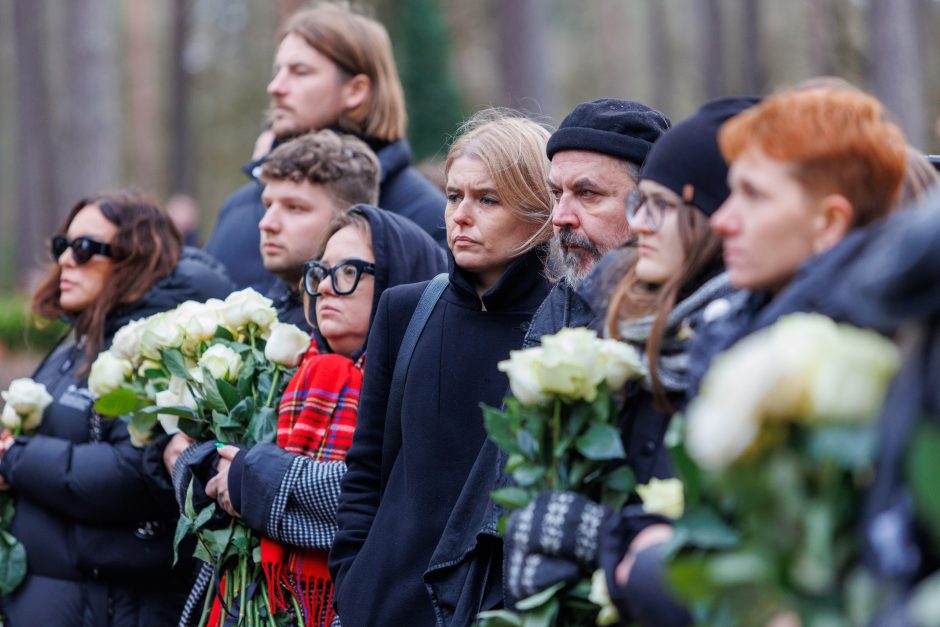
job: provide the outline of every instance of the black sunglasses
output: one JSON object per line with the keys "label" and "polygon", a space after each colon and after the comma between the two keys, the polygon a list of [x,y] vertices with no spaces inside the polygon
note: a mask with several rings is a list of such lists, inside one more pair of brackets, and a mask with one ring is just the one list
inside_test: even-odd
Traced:
{"label": "black sunglasses", "polygon": [[318,287],[320,282],[330,275],[333,292],[338,295],[349,295],[355,291],[363,272],[375,276],[375,264],[359,259],[344,259],[331,268],[317,261],[309,261],[304,264],[303,282],[305,291],[312,296],[319,296]]}
{"label": "black sunglasses", "polygon": [[81,236],[69,241],[65,235],[58,234],[52,237],[51,242],[51,253],[56,261],[66,250],[71,247],[75,261],[79,265],[86,263],[96,254],[111,257],[112,255],[111,248],[109,244],[102,243],[88,237]]}

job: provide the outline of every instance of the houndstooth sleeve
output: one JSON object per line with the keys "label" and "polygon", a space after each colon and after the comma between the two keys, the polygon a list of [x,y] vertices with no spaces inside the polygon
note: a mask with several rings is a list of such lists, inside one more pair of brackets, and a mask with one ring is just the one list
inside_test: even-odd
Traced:
{"label": "houndstooth sleeve", "polygon": [[336,512],[340,489],[340,483],[346,471],[345,463],[341,461],[322,462],[306,457],[295,456],[274,497],[268,518],[266,532],[272,538],[287,544],[308,548],[330,549],[336,530]]}

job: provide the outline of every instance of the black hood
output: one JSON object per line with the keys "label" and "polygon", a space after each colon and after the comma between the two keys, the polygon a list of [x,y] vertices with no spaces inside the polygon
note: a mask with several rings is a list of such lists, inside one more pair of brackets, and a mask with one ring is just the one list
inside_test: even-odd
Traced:
{"label": "black hood", "polygon": [[108,317],[105,332],[105,337],[111,337],[119,328],[132,321],[171,309],[188,300],[203,302],[211,298],[225,299],[235,289],[235,285],[229,279],[223,266],[211,256],[196,248],[184,247],[177,266],[170,274],[159,281],[139,299],[132,303],[118,307]]}
{"label": "black hood", "polygon": [[[447,263],[444,252],[433,239],[411,220],[370,205],[360,204],[350,209],[365,216],[370,226],[373,252],[375,259],[375,286],[369,322],[370,329],[382,293],[390,287],[429,280],[438,274],[447,271]],[[321,350],[329,348],[315,327],[314,333]]]}

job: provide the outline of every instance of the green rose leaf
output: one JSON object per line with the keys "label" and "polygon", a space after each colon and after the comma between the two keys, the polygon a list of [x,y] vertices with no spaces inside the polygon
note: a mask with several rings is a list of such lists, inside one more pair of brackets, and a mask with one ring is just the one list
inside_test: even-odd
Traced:
{"label": "green rose leaf", "polygon": [[100,414],[104,416],[114,417],[129,414],[148,404],[148,401],[138,397],[134,391],[126,388],[120,388],[98,398],[94,405],[95,410]]}
{"label": "green rose leaf", "polygon": [[217,383],[208,369],[204,367],[202,368],[203,382],[203,389],[207,405],[211,410],[221,412],[227,412],[228,409],[219,391]]}
{"label": "green rose leaf", "polygon": [[481,403],[480,405],[483,412],[485,428],[490,439],[498,446],[505,451],[512,453],[518,452],[518,448],[516,444],[515,436],[512,429],[512,420],[508,414],[498,409],[490,407]]}
{"label": "green rose leaf", "polygon": [[277,433],[277,413],[275,409],[270,407],[261,407],[254,412],[248,425],[247,432],[251,438],[256,443],[270,443],[275,441]]}
{"label": "green rose leaf", "polygon": [[0,592],[8,594],[14,591],[22,581],[25,576],[27,567],[26,552],[22,544],[14,539],[13,544],[8,544],[5,537],[4,542],[0,543]]}
{"label": "green rose leaf", "polygon": [[516,603],[516,609],[523,611],[528,611],[542,606],[550,602],[554,598],[555,594],[565,586],[565,582],[560,582],[540,592],[521,600]]}
{"label": "green rose leaf", "polygon": [[513,477],[519,486],[528,487],[533,485],[546,476],[546,469],[540,465],[528,463],[523,463],[513,473]]}
{"label": "green rose leaf", "polygon": [[215,333],[214,338],[219,339],[230,341],[234,341],[235,339],[231,332],[223,326],[219,325],[216,329]]}
{"label": "green rose leaf", "polygon": [[724,549],[736,546],[740,540],[739,534],[730,527],[712,510],[706,507],[700,507],[686,512],[684,516],[675,523],[677,535],[681,532],[687,543],[701,548]]}
{"label": "green rose leaf", "polygon": [[576,446],[578,451],[587,458],[593,460],[604,460],[625,458],[625,454],[618,429],[610,425],[592,424],[586,432],[576,440]]}
{"label": "green rose leaf", "polygon": [[216,385],[219,393],[226,408],[231,411],[235,406],[239,404],[240,396],[236,387],[224,380],[216,380]]}
{"label": "green rose leaf", "polygon": [[142,410],[134,413],[129,422],[141,433],[151,430],[157,424],[157,416],[155,412],[147,412]]}
{"label": "green rose leaf", "polygon": [[918,517],[935,542],[940,542],[940,492],[936,488],[936,479],[940,474],[940,429],[930,424],[924,423],[917,427],[913,435],[906,463],[906,474],[913,496]]}
{"label": "green rose leaf", "polygon": [[604,479],[604,484],[607,489],[620,492],[629,493],[635,488],[635,477],[633,472],[629,466],[624,465],[610,472]]}
{"label": "green rose leaf", "polygon": [[493,501],[500,505],[509,509],[518,509],[526,506],[530,500],[528,493],[523,489],[516,487],[508,487],[492,491],[490,495]]}
{"label": "green rose leaf", "polygon": [[483,612],[477,615],[477,623],[478,627],[523,627],[523,620],[521,616],[509,610],[496,610]]}
{"label": "green rose leaf", "polygon": [[193,522],[193,528],[197,530],[203,527],[213,516],[216,510],[216,503],[211,503],[200,511]]}
{"label": "green rose leaf", "polygon": [[187,381],[193,380],[186,365],[185,360],[181,352],[176,349],[165,349],[161,351],[162,358],[161,361],[170,373]]}
{"label": "green rose leaf", "polygon": [[192,530],[192,520],[182,514],[178,520],[174,535],[173,548],[174,557],[173,560],[174,567],[178,561],[178,555],[179,545]]}

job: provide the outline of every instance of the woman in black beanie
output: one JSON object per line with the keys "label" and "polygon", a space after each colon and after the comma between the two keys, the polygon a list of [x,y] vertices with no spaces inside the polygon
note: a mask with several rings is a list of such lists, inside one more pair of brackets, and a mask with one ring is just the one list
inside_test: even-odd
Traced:
{"label": "woman in black beanie", "polygon": [[[684,407],[689,378],[688,343],[699,327],[722,312],[731,288],[723,269],[720,239],[709,229],[708,220],[728,195],[727,168],[715,140],[720,124],[757,101],[751,98],[730,98],[707,103],[697,113],[670,129],[654,144],[640,172],[639,187],[628,197],[626,210],[634,241],[604,258],[595,270],[599,287],[613,284],[604,331],[637,349],[648,370],[643,379],[626,384],[620,422],[622,443],[638,484],[673,475],[663,441],[673,414]],[[561,579],[577,580],[602,566],[624,624],[672,625],[688,623],[688,616],[659,590],[644,590],[637,601],[619,566],[632,542],[639,537],[639,545],[652,545],[671,535],[668,519],[644,514],[640,505],[630,505],[621,513],[611,512],[579,495],[548,493],[511,518],[506,537],[506,572],[510,591],[515,598],[526,597]],[[544,524],[555,525],[560,511],[564,514],[561,534],[578,534],[578,556],[545,555],[540,545]],[[583,534],[587,517],[607,520],[590,539]],[[553,579],[550,571],[562,572],[558,560],[567,558],[581,566]],[[550,521],[535,513],[549,511],[557,519]],[[641,583],[656,582],[657,573],[653,573]]]}

